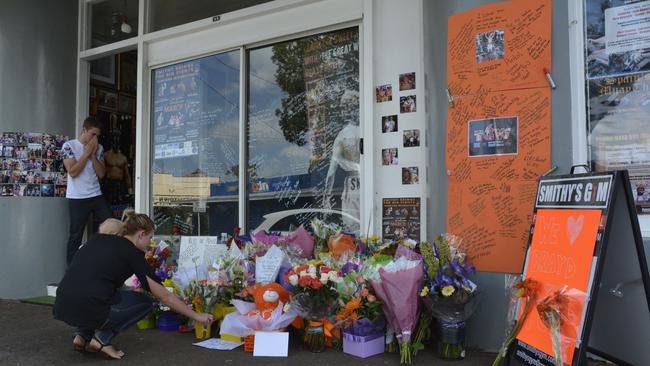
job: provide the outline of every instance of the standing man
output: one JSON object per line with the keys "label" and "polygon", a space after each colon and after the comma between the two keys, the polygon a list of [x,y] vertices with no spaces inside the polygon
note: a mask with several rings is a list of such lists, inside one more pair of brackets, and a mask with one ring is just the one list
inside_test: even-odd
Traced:
{"label": "standing man", "polygon": [[70,225],[69,230],[69,239],[67,245],[67,264],[70,264],[81,243],[84,229],[87,221],[92,212],[95,226],[111,217],[111,212],[101,192],[99,181],[105,174],[105,168],[103,154],[103,148],[98,142],[98,138],[101,133],[101,124],[93,117],[87,117],[84,122],[79,138],[65,143],[62,148],[63,162],[69,176],[66,196],[69,202]]}

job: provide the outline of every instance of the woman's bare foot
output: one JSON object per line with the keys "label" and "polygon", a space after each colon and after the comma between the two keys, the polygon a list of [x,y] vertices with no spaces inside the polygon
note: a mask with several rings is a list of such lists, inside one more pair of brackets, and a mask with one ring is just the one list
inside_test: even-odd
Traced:
{"label": "woman's bare foot", "polygon": [[109,344],[103,346],[97,339],[93,338],[89,343],[88,348],[94,351],[99,351],[103,353],[109,357],[115,359],[121,359],[125,354],[122,350],[117,350],[114,346]]}
{"label": "woman's bare foot", "polygon": [[86,345],[87,341],[82,336],[78,335],[76,335],[73,340],[73,349],[80,352],[85,350]]}

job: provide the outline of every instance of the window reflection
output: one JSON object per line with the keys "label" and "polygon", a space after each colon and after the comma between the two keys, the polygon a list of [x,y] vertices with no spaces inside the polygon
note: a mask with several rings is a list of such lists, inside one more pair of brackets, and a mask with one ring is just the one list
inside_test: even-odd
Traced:
{"label": "window reflection", "polygon": [[218,235],[223,232],[231,232],[233,227],[237,226],[238,208],[237,192],[224,192],[216,187],[221,184],[238,185],[239,146],[238,132],[239,116],[239,51],[233,51],[173,65],[154,70],[152,86],[153,102],[153,174],[152,185],[154,214],[158,233],[169,234],[174,230],[183,235]]}
{"label": "window reflection", "polygon": [[275,212],[273,230],[288,230],[301,224],[307,227],[312,218],[317,217],[342,224],[347,231],[359,231],[359,134],[359,48],[357,27],[303,38],[249,51],[249,122],[248,126],[249,176],[249,228],[266,227],[271,218],[264,216]]}

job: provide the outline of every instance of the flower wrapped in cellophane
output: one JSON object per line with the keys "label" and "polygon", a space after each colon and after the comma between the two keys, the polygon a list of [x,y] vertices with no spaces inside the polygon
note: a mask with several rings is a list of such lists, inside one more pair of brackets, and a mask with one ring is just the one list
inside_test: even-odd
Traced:
{"label": "flower wrapped in cellophane", "polygon": [[385,320],[382,309],[383,301],[377,297],[372,286],[367,278],[362,275],[360,266],[364,265],[356,261],[351,261],[343,265],[342,271],[344,276],[342,281],[338,283],[337,290],[339,293],[339,310],[336,315],[336,321],[345,332],[357,336],[367,336],[379,333],[383,335],[385,326]]}
{"label": "flower wrapped in cellophane", "polygon": [[330,343],[341,338],[334,325],[330,320],[337,306],[338,294],[336,287],[342,280],[339,273],[320,262],[313,261],[293,268],[286,272],[286,281],[293,286],[295,295],[292,299],[291,304],[302,318],[307,321],[305,333],[305,340],[311,351],[316,352],[322,351],[326,343]]}
{"label": "flower wrapped in cellophane", "polygon": [[254,334],[255,331],[281,331],[293,322],[297,315],[296,310],[291,308],[289,304],[291,294],[275,282],[267,285],[256,284],[247,290],[253,293],[254,303],[237,300],[230,301],[237,311],[226,315],[221,325],[220,333],[240,337],[245,337]]}
{"label": "flower wrapped in cellophane", "polygon": [[337,236],[342,233],[342,228],[336,224],[330,223],[326,223],[318,219],[314,219],[311,221],[311,225],[316,241],[314,251],[314,255],[317,259],[320,253],[327,251],[328,247],[328,242],[331,236]]}
{"label": "flower wrapped in cellophane", "polygon": [[399,249],[395,258],[383,268],[379,269],[379,280],[371,283],[378,297],[384,301],[383,310],[400,346],[401,364],[410,364],[412,351],[411,346],[411,336],[416,327],[419,314],[419,302],[418,293],[422,287],[423,277],[423,268],[422,261],[418,259],[416,254],[407,249]]}
{"label": "flower wrapped in cellophane", "polygon": [[476,272],[473,264],[469,264],[465,254],[459,250],[461,240],[455,236],[447,234],[438,237],[434,243],[421,243],[420,248],[426,267],[427,281],[421,292],[421,296],[424,303],[439,323],[439,357],[450,359],[462,359],[465,355],[465,322],[473,313],[478,303],[479,295],[477,287],[469,277]]}

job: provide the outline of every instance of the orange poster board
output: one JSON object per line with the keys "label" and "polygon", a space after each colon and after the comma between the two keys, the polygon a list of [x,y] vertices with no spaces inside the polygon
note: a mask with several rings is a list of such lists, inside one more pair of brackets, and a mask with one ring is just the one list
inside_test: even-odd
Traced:
{"label": "orange poster board", "polygon": [[461,246],[471,262],[480,270],[494,272],[500,271],[514,273],[522,271],[527,245],[528,233],[532,216],[532,208],[535,201],[536,182],[523,180],[502,182],[491,181],[472,181],[471,183],[455,184],[450,181],[448,188],[448,231],[453,234],[463,239]]}
{"label": "orange poster board", "polygon": [[[592,269],[594,250],[601,218],[601,210],[538,209],[537,211],[528,262],[526,266],[525,277],[534,279],[540,283],[541,287],[538,292],[538,302],[555,291],[560,290],[565,286],[576,296],[571,296],[565,323],[561,328],[562,340],[562,358],[564,363],[571,366],[577,338],[580,334],[585,297],[588,292],[589,277]],[[550,355],[554,354],[549,330],[542,322],[536,308],[533,307],[517,339]]]}
{"label": "orange poster board", "polygon": [[551,32],[552,0],[519,0],[492,4],[475,8],[449,17],[448,22],[448,47],[447,58],[449,91],[453,97],[471,94],[481,91],[505,90],[548,86],[544,69],[551,71]]}

